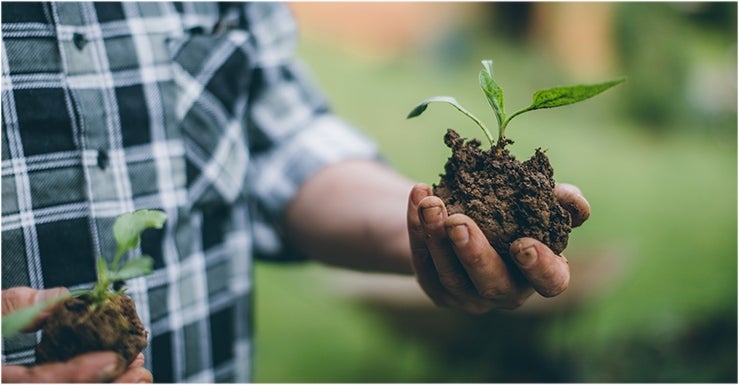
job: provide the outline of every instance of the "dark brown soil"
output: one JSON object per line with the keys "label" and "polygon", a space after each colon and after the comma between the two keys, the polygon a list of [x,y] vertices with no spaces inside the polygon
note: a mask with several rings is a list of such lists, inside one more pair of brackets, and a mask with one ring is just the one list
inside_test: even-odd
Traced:
{"label": "dark brown soil", "polygon": [[41,342],[36,349],[36,357],[37,363],[60,361],[65,361],[84,353],[94,351],[114,351],[118,353],[130,364],[141,351],[147,346],[147,333],[136,312],[135,303],[126,295],[115,295],[103,305],[93,310],[91,297],[83,295],[78,297],[72,297],[56,305],[44,324]]}
{"label": "dark brown soil", "polygon": [[507,259],[511,243],[520,237],[530,237],[540,240],[558,254],[566,248],[571,227],[571,216],[558,202],[554,194],[553,170],[546,155],[539,148],[528,161],[520,162],[504,147],[511,141],[503,141],[487,151],[480,149],[481,141],[474,139],[467,142],[450,128],[444,137],[445,144],[452,149],[452,155],[447,162],[439,184],[434,186],[433,193],[444,201],[449,214],[463,213],[475,220],[497,252]]}

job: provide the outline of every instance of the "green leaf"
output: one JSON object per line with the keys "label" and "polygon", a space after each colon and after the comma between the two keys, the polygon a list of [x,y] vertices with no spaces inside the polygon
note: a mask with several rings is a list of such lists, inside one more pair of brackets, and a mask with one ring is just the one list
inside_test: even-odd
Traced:
{"label": "green leaf", "polygon": [[447,103],[451,105],[475,122],[483,131],[491,144],[493,143],[493,139],[489,131],[481,121],[470,112],[460,105],[455,98],[447,96],[435,96],[437,97],[432,97],[425,100],[420,103],[408,113],[407,119],[416,117],[422,114],[427,108],[430,103],[440,102],[441,103]]}
{"label": "green leaf", "polygon": [[430,103],[438,102],[451,104],[453,106],[461,112],[469,117],[474,121],[479,122],[479,120],[473,115],[458,103],[458,102],[454,97],[444,96],[435,96],[427,99],[423,101],[412,110],[407,117],[408,119],[416,117],[422,114],[427,108]]}
{"label": "green leaf", "polygon": [[537,91],[533,96],[533,102],[526,110],[532,110],[557,107],[571,104],[585,100],[594,96],[608,89],[625,81],[625,78],[621,78],[602,83],[585,85],[580,85],[564,87],[559,87]]}
{"label": "green leaf", "polygon": [[479,83],[489,103],[493,110],[498,122],[498,127],[501,127],[505,119],[503,90],[495,81],[493,77],[493,60],[483,60],[482,62],[484,69],[479,72]]}
{"label": "green leaf", "polygon": [[557,107],[576,103],[590,98],[599,94],[612,87],[624,82],[627,78],[620,78],[605,82],[594,84],[559,87],[544,90],[540,90],[534,93],[532,104],[527,108],[520,110],[509,116],[504,123],[504,127],[515,117],[526,112],[541,109]]}
{"label": "green leaf", "polygon": [[50,299],[28,307],[23,308],[6,315],[2,316],[1,329],[2,327],[2,338],[7,338],[11,337],[32,324],[34,320],[38,317],[40,313],[62,300],[67,299],[70,295],[69,294]]}
{"label": "green leaf", "polygon": [[141,256],[141,257],[127,261],[117,272],[111,272],[108,278],[112,281],[126,280],[137,277],[149,274],[153,271],[153,264],[154,262],[152,258],[148,256]]}
{"label": "green leaf", "polygon": [[113,231],[118,247],[114,261],[111,267],[114,271],[117,267],[117,262],[120,256],[127,251],[137,246],[140,240],[140,235],[143,230],[150,228],[161,228],[168,217],[163,211],[142,209],[134,212],[121,215],[116,220],[113,227]]}

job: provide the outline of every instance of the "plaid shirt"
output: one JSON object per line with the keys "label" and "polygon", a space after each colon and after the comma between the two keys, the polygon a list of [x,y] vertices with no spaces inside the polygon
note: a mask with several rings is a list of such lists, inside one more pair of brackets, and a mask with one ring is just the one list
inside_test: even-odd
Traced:
{"label": "plaid shirt", "polygon": [[[364,136],[329,113],[327,102],[294,61],[295,25],[288,7],[273,3],[31,3],[2,3],[2,289],[16,286],[89,288],[95,280],[95,256],[111,258],[116,249],[111,227],[116,216],[140,208],[164,209],[169,218],[163,230],[146,230],[137,252],[153,256],[155,271],[150,276],[128,280],[127,288],[150,335],[146,364],[158,382],[249,381],[252,319],[252,257],[291,260],[301,257],[282,242],[280,223],[283,211],[303,181],[325,165],[349,158],[377,158],[376,148]],[[32,363],[39,332],[3,340],[3,363]]]}

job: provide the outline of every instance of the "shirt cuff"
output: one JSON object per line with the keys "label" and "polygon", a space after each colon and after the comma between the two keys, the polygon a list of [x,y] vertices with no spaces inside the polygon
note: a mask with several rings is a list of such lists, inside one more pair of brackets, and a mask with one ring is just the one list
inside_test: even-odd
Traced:
{"label": "shirt cuff", "polygon": [[252,158],[248,177],[248,187],[254,202],[252,209],[252,228],[254,237],[255,257],[270,260],[301,260],[305,257],[287,245],[284,238],[283,217],[287,205],[296,195],[303,183],[323,168],[347,160],[365,159],[382,161],[377,145],[358,130],[336,116],[326,114],[319,116],[283,144],[268,152]]}

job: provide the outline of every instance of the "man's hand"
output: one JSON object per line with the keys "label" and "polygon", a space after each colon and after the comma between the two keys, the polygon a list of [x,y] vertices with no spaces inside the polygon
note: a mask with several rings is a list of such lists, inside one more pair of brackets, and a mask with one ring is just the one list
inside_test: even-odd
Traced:
{"label": "man's hand", "polygon": [[[123,382],[127,383],[144,382],[152,382],[152,374],[143,367],[145,357],[141,353],[127,369],[125,363],[118,354],[111,352],[94,352],[78,356],[66,362],[45,364],[29,367],[17,365],[2,365],[2,382],[23,383],[53,382],[58,383],[87,382]],[[37,290],[27,287],[17,287],[2,291],[2,315],[68,293],[65,288],[56,288],[44,290]],[[45,319],[50,314],[43,311],[26,331],[34,331],[41,327]]]}
{"label": "man's hand", "polygon": [[[475,222],[464,214],[448,215],[445,206],[439,198],[434,196],[427,185],[417,184],[412,188],[408,203],[407,220],[412,252],[412,263],[419,284],[437,306],[456,308],[478,314],[497,308],[512,309],[519,307],[535,291],[546,297],[557,296],[569,286],[570,272],[568,262],[563,256],[554,254],[546,245],[532,238],[520,238],[511,245],[510,251],[516,266],[505,262],[493,248]],[[590,216],[590,206],[576,186],[561,184],[554,189],[560,204],[572,214],[573,226],[579,226]]]}

